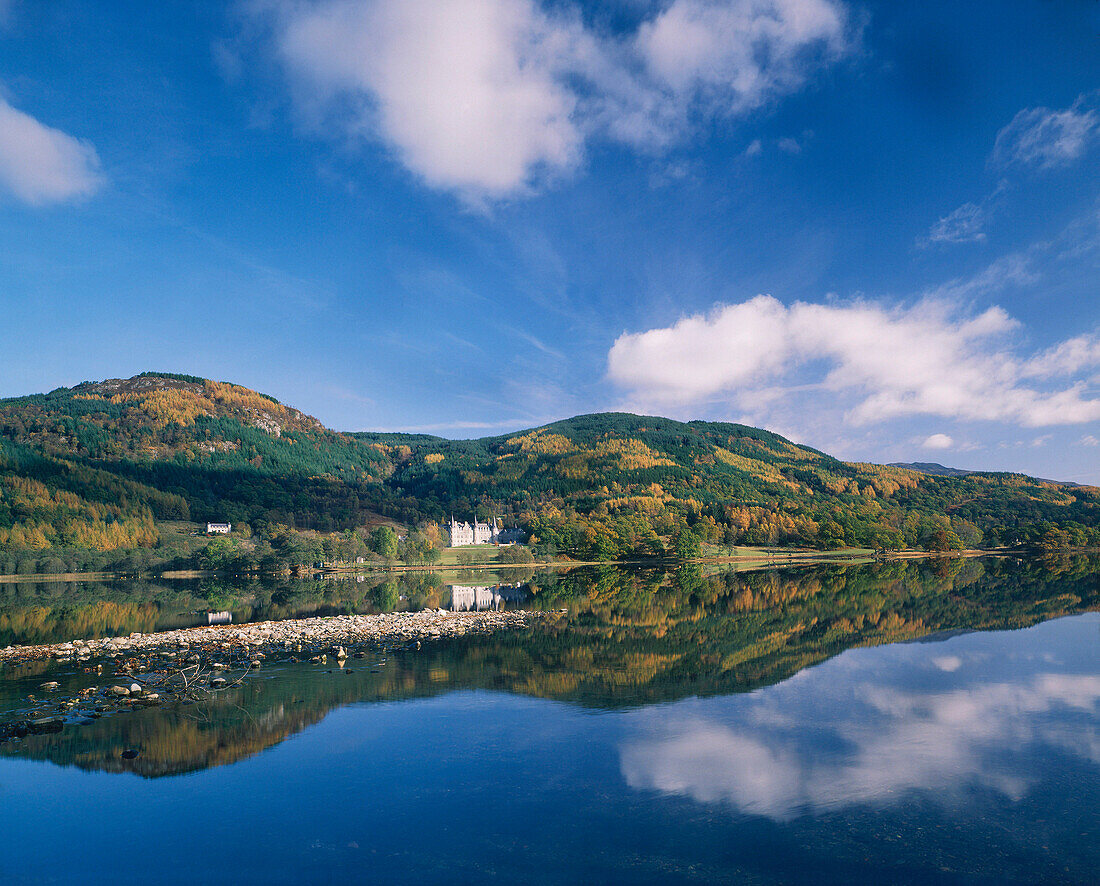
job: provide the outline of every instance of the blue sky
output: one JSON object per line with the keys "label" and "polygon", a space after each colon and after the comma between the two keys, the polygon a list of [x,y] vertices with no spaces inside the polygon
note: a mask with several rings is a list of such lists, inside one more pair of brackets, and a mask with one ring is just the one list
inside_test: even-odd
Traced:
{"label": "blue sky", "polygon": [[1078,2],[910,4],[811,0],[404,0],[155,4],[0,1],[0,396],[157,369],[230,380],[270,393],[340,429],[417,429],[454,437],[497,433],[583,412],[616,409],[755,423],[851,460],[926,460],[1100,484],[1100,3]]}

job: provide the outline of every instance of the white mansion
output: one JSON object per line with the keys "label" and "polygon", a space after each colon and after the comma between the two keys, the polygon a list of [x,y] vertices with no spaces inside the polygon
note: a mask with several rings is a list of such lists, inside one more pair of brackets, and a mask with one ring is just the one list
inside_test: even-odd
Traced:
{"label": "white mansion", "polygon": [[497,543],[500,538],[501,531],[497,520],[494,516],[492,525],[485,523],[477,522],[476,516],[473,524],[465,522],[456,522],[452,516],[449,527],[450,538],[452,547],[479,545]]}

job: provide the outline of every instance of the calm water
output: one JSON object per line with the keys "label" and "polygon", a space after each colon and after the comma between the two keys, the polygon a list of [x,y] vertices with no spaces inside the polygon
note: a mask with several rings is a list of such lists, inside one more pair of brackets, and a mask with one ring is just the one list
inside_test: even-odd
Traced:
{"label": "calm water", "polygon": [[[129,713],[0,746],[0,883],[167,883],[494,882],[753,883],[1093,883],[1100,864],[1100,597],[1095,560],[1040,563],[994,561],[823,568],[742,574],[600,570],[536,577],[526,587],[527,605],[570,609],[570,618],[533,633],[432,646],[358,660],[351,675],[306,665],[273,665],[242,689],[203,706]],[[0,710],[13,715],[47,675],[75,688],[90,677],[40,666],[0,672]]]}

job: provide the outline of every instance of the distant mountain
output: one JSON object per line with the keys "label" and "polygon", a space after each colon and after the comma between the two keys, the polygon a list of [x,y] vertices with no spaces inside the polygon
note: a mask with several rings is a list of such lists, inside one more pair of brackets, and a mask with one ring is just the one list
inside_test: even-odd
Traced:
{"label": "distant mountain", "polygon": [[[936,463],[915,462],[913,463],[890,463],[888,467],[893,467],[914,470],[927,475],[957,477],[967,476],[981,472],[949,467]],[[1081,485],[1073,482],[1052,480],[1041,478],[1028,478],[1041,483],[1061,485],[1071,487],[1077,487]]]}
{"label": "distant mountain", "polygon": [[917,471],[923,474],[935,476],[960,477],[966,476],[976,472],[968,470],[948,467],[938,463],[915,462],[911,463],[891,463],[887,466]]}
{"label": "distant mountain", "polygon": [[1100,491],[1010,474],[982,473],[940,476],[905,467],[847,463],[764,430],[732,423],[688,422],[622,413],[583,415],[509,435],[454,441],[425,435],[333,432],[308,415],[245,387],[180,374],[144,373],[133,378],[84,383],[43,394],[0,400],[0,549],[93,548],[103,550],[158,545],[164,520],[227,520],[271,533],[273,525],[341,532],[386,518],[413,525],[476,514],[526,526],[537,549],[588,558],[689,555],[701,541],[726,544],[788,543],[818,547],[923,545],[940,547],[1035,540],[1055,526],[1066,530],[1076,544],[1100,535]]}

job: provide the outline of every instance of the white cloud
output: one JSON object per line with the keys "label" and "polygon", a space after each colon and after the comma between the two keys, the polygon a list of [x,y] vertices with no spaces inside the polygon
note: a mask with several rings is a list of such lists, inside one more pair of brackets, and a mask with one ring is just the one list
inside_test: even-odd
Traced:
{"label": "white cloud", "polygon": [[845,51],[845,12],[839,4],[822,0],[676,0],[639,30],[635,43],[648,69],[660,83],[681,97],[700,98],[700,93],[730,111],[737,112],[757,107],[777,93],[792,91],[803,84],[806,74],[804,51],[814,45],[835,56]]}
{"label": "white cloud", "polygon": [[664,149],[684,136],[695,119],[742,114],[801,87],[811,71],[848,51],[845,8],[838,0],[673,0],[630,35],[599,34],[583,22],[578,7],[527,0],[323,0],[317,3],[269,3],[276,53],[291,75],[297,105],[329,136],[377,137],[392,147],[401,162],[431,186],[456,192],[474,201],[522,194],[554,175],[570,171],[582,162],[587,141],[599,137],[651,152]]}
{"label": "white cloud", "polygon": [[930,243],[961,243],[981,241],[987,239],[983,229],[987,219],[986,211],[977,204],[968,202],[937,221],[931,228],[927,238]]}
{"label": "white cloud", "polygon": [[948,435],[941,433],[929,435],[922,443],[923,448],[941,450],[951,449],[954,445],[954,440]]}
{"label": "white cloud", "polygon": [[1071,107],[1061,110],[1040,107],[1021,110],[997,135],[991,160],[994,164],[1004,167],[1014,165],[1048,168],[1068,164],[1082,155],[1095,135],[1099,119],[1095,107],[1095,94],[1079,97]]}
{"label": "white cloud", "polygon": [[1080,445],[1091,447],[1100,446],[1100,440],[1094,435],[1088,434],[1081,437],[1079,441]]}
{"label": "white cloud", "polygon": [[91,144],[43,124],[31,116],[14,108],[0,97],[0,183],[21,200],[33,206],[88,196],[96,192],[103,184],[98,156]]}
{"label": "white cloud", "polygon": [[1050,348],[1028,361],[1024,369],[1027,375],[1040,378],[1069,375],[1091,367],[1100,366],[1100,334],[1076,336]]}
{"label": "white cloud", "polygon": [[289,18],[280,37],[280,55],[300,76],[311,80],[320,101],[344,98],[357,106],[345,125],[362,130],[377,129],[397,150],[403,163],[420,174],[429,185],[498,196],[523,187],[537,168],[556,169],[571,167],[579,157],[581,136],[572,119],[577,99],[558,79],[557,70],[568,47],[568,27],[557,27],[530,2],[509,3],[504,0],[467,0],[461,3],[430,0],[382,0],[372,3],[331,2],[305,7]]}
{"label": "white cloud", "polygon": [[790,391],[813,383],[838,397],[845,394],[855,398],[846,418],[858,424],[914,415],[1017,422],[1029,426],[1072,424],[1100,419],[1100,400],[1087,396],[1082,380],[1051,390],[1040,390],[1023,383],[1040,367],[1061,375],[1074,361],[1038,358],[1036,363],[1018,358],[1003,340],[1020,325],[998,306],[976,315],[962,315],[943,301],[928,298],[911,307],[888,308],[875,303],[825,304],[795,303],[788,308],[771,296],[760,295],[743,303],[717,306],[710,314],[686,317],[669,327],[620,335],[608,355],[609,377],[644,401],[662,406],[693,403],[721,395],[740,405],[781,398]]}

